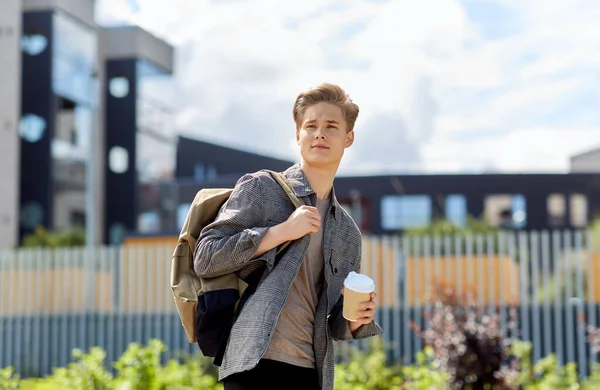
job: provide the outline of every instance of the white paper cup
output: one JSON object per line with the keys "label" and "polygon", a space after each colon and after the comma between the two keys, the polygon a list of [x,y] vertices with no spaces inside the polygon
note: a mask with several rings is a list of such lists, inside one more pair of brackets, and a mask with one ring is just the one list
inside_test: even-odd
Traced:
{"label": "white paper cup", "polygon": [[357,312],[361,309],[360,304],[370,300],[370,295],[375,289],[374,281],[366,275],[357,273],[353,271],[347,276],[344,282],[344,292],[343,317],[349,321],[356,322],[358,319]]}

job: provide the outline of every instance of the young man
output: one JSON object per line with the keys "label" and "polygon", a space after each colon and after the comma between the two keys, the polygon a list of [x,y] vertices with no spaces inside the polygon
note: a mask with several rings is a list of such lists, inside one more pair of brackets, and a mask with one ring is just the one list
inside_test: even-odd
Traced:
{"label": "young man", "polygon": [[[298,95],[293,108],[293,116],[296,126],[296,138],[301,154],[301,162],[283,172],[297,196],[307,204],[295,209],[275,180],[266,172],[247,174],[240,179],[216,220],[201,232],[195,254],[195,272],[204,279],[235,272],[243,279],[263,265],[265,270],[256,291],[244,304],[230,334],[221,365],[219,379],[225,383],[225,390],[274,389],[333,389],[334,359],[333,340],[352,340],[378,335],[383,331],[373,320],[375,312],[375,292],[358,313],[361,319],[357,322],[349,322],[342,315],[344,278],[352,271],[361,271],[361,233],[352,219],[337,201],[332,184],[345,150],[353,144],[355,123],[360,109],[338,85],[323,84]],[[287,241],[293,241],[282,255],[276,257],[278,246]]]}

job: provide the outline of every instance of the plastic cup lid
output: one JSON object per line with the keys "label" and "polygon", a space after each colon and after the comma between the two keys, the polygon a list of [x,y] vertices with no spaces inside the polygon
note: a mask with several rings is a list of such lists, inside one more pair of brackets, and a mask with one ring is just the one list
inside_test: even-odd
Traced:
{"label": "plastic cup lid", "polygon": [[345,287],[354,291],[362,293],[369,293],[375,291],[375,286],[374,282],[371,278],[366,275],[357,273],[352,270],[347,277],[344,282]]}

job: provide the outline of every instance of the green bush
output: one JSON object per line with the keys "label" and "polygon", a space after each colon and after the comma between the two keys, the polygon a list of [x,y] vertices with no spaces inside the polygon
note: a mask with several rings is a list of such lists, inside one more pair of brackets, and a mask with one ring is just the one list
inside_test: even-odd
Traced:
{"label": "green bush", "polygon": [[33,233],[25,235],[23,239],[22,247],[27,248],[56,248],[79,247],[85,246],[86,240],[86,234],[84,229],[78,228],[56,232],[48,230],[42,226],[37,226]]}
{"label": "green bush", "polygon": [[350,348],[349,362],[337,364],[335,368],[335,382],[334,389],[339,390],[379,390],[398,389],[402,382],[401,368],[397,366],[391,366],[386,363],[385,351],[379,339],[373,339],[367,351],[362,351],[356,348]]}
{"label": "green bush", "polygon": [[100,348],[93,348],[87,353],[77,350],[73,351],[74,362],[70,363],[66,368],[55,368],[52,374],[45,378],[21,380],[14,375],[11,367],[0,371],[0,389],[9,388],[19,388],[29,390],[205,390],[222,390],[223,386],[217,382],[216,371],[209,368],[210,361],[204,358],[192,357],[184,357],[181,362],[171,359],[165,365],[161,365],[161,355],[166,349],[163,343],[157,340],[151,340],[147,346],[143,347],[135,343],[131,344],[114,366],[116,372],[114,376],[106,369],[105,360],[107,354]]}
{"label": "green bush", "polygon": [[[10,367],[0,370],[0,389],[51,390],[147,390],[223,390],[222,385],[217,382],[217,371],[208,358],[185,356],[180,361],[172,359],[162,366],[159,359],[165,351],[164,343],[153,339],[146,347],[133,343],[114,365],[115,375],[111,374],[105,367],[105,352],[99,348],[93,348],[87,353],[77,350],[73,351],[74,361],[65,368],[56,368],[50,376],[37,379],[20,379]],[[394,389],[413,390],[449,390],[450,377],[436,362],[434,348],[427,347],[416,355],[416,364],[404,366],[386,363],[386,348],[379,339],[373,339],[365,352],[352,347],[349,361],[335,366],[335,390],[390,390]],[[579,381],[576,365],[571,363],[561,366],[554,355],[548,356],[536,363],[531,362],[532,343],[517,341],[511,347],[517,369],[506,376],[506,386],[492,390],[587,390],[600,389],[600,366],[596,366],[588,378]],[[474,390],[464,386],[462,390]]]}

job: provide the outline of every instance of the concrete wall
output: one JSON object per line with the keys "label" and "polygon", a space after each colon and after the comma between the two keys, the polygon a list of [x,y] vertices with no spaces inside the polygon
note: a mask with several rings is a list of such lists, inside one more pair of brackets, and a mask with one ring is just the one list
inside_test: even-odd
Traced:
{"label": "concrete wall", "polygon": [[111,28],[102,29],[101,52],[108,59],[146,59],[166,72],[173,73],[173,59],[174,51],[173,47],[166,42],[154,36],[148,32],[136,26],[127,26],[129,27]]}
{"label": "concrete wall", "polygon": [[40,11],[60,10],[67,11],[70,15],[91,26],[95,26],[94,17],[94,6],[95,0],[23,0],[23,10],[27,12]]}
{"label": "concrete wall", "polygon": [[18,186],[19,180],[19,155],[20,143],[17,130],[20,113],[21,67],[20,41],[21,31],[21,0],[1,0],[0,5],[0,52],[2,56],[0,63],[0,168],[0,220],[0,248],[16,244],[19,216]]}
{"label": "concrete wall", "polygon": [[571,165],[571,172],[580,173],[590,173],[588,172],[596,173],[600,172],[600,149],[595,150],[575,156],[571,157],[570,161]]}

